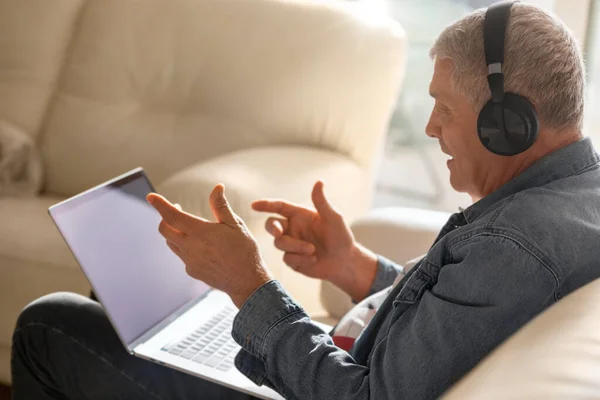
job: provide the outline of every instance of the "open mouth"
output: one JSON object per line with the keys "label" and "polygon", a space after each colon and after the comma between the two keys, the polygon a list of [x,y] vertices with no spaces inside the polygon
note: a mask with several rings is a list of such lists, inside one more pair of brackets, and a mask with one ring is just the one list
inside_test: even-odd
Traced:
{"label": "open mouth", "polygon": [[440,150],[443,151],[441,152],[448,156],[448,160],[446,161],[452,161],[454,160],[453,156],[448,152],[450,151],[445,150],[444,146],[440,146]]}

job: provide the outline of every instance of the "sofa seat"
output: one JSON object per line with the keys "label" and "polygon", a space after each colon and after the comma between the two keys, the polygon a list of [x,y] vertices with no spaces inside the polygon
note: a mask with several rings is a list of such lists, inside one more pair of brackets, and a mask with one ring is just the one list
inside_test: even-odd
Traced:
{"label": "sofa seat", "polygon": [[78,268],[74,258],[64,243],[48,213],[48,208],[52,205],[62,201],[63,197],[49,196],[42,196],[35,198],[0,198],[0,219],[4,228],[0,231],[0,257],[28,262],[47,264],[52,264],[59,268],[67,268],[71,270]]}
{"label": "sofa seat", "polygon": [[[0,219],[3,228],[0,232],[0,315],[4,316],[0,321],[0,357],[10,355],[10,341],[17,317],[23,305],[40,296],[56,291],[70,291],[87,295],[91,288],[47,212],[48,207],[62,200],[60,197],[42,196],[37,198],[0,198]],[[0,363],[0,377],[9,377],[9,363]]]}

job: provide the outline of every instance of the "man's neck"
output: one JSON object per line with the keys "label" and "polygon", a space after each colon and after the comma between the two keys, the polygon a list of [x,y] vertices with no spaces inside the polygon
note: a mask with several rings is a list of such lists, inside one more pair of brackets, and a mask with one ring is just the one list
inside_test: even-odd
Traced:
{"label": "man's neck", "polygon": [[583,139],[583,135],[580,131],[573,129],[568,130],[558,131],[551,132],[547,131],[540,132],[536,142],[529,150],[516,156],[511,157],[505,168],[502,169],[504,172],[502,177],[491,177],[482,190],[475,193],[470,193],[472,199],[474,203],[493,192],[519,175],[537,161],[549,154],[561,148],[569,145]]}

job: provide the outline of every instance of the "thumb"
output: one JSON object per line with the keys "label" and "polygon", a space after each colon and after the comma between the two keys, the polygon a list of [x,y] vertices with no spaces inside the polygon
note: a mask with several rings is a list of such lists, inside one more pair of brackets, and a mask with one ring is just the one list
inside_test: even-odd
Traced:
{"label": "thumb", "polygon": [[209,200],[211,209],[215,218],[218,222],[227,224],[232,226],[237,225],[237,221],[235,213],[232,210],[225,196],[224,191],[225,190],[224,185],[218,184],[213,190],[210,195],[210,199]]}
{"label": "thumb", "polygon": [[312,193],[312,200],[315,207],[317,211],[321,216],[325,218],[339,214],[337,212],[329,202],[325,196],[324,191],[324,184],[322,181],[318,181],[314,186]]}

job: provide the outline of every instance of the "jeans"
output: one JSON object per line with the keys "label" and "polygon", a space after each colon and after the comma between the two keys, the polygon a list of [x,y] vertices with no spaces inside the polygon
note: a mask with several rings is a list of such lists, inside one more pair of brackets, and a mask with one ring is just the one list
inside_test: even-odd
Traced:
{"label": "jeans", "polygon": [[13,338],[12,360],[13,400],[91,399],[220,399],[245,400],[253,397],[204,380],[130,355],[123,346],[99,303],[82,296],[69,293],[55,293],[37,300],[25,308],[19,317]]}

